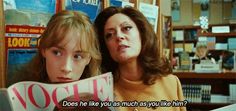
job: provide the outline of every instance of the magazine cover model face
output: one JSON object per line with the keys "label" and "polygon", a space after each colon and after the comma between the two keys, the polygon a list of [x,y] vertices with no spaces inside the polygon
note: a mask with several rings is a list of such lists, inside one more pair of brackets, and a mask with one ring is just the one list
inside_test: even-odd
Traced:
{"label": "magazine cover model face", "polygon": [[126,62],[134,59],[135,61],[139,55],[141,51],[141,40],[140,36],[139,31],[135,23],[127,16],[123,14],[119,13],[114,15],[109,18],[105,25],[104,36],[105,34],[105,42],[111,56],[114,60],[115,61],[119,63]]}

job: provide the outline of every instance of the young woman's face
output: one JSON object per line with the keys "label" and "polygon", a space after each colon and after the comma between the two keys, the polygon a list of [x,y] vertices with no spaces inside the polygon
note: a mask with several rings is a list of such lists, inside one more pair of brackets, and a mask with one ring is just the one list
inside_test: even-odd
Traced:
{"label": "young woman's face", "polygon": [[106,45],[113,60],[119,63],[126,62],[129,60],[136,59],[140,53],[141,49],[141,40],[140,36],[139,31],[135,23],[127,16],[123,14],[115,14],[108,19],[105,25],[105,29],[104,32]]}
{"label": "young woman's face", "polygon": [[79,37],[79,34],[77,33],[69,33],[62,42],[57,45],[41,51],[42,55],[45,57],[46,61],[46,68],[48,75],[49,78],[51,82],[58,82],[60,83],[65,82],[69,82],[79,80],[83,72],[85,67],[90,61],[90,55],[86,52],[81,51],[81,49],[78,45],[78,40],[74,38]]}

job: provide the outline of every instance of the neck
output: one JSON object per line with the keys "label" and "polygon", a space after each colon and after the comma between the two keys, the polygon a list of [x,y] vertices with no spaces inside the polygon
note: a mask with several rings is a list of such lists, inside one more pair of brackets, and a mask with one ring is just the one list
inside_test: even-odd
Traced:
{"label": "neck", "polygon": [[131,81],[137,81],[141,80],[142,74],[143,74],[141,66],[139,65],[137,61],[132,61],[132,62],[121,64],[119,64],[119,66],[118,70],[120,74],[121,77]]}

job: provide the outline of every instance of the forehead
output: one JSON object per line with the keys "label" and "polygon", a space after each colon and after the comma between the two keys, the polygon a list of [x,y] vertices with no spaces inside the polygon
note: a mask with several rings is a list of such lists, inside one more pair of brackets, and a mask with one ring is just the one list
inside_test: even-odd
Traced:
{"label": "forehead", "polygon": [[57,35],[60,36],[64,36],[60,38],[64,38],[58,43],[62,44],[64,43],[64,44],[69,41],[71,40],[75,41],[79,40],[80,36],[81,35],[79,30],[73,30],[73,29],[65,31],[63,35]]}
{"label": "forehead", "polygon": [[105,29],[108,28],[109,28],[109,26],[119,25],[123,23],[135,24],[128,16],[121,13],[117,13],[119,14],[116,14],[110,17],[107,21],[105,25]]}
{"label": "forehead", "polygon": [[75,49],[79,50],[83,50],[87,49],[85,42],[84,42],[86,38],[83,32],[79,30],[73,29],[69,29],[71,30],[66,31],[63,38],[57,45],[61,47],[73,47]]}

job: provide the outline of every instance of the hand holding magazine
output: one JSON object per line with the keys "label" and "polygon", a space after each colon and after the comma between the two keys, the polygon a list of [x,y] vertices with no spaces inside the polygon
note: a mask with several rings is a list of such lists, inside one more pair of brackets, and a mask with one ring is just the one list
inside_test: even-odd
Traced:
{"label": "hand holding magazine", "polygon": [[[81,80],[73,82],[60,84],[49,84],[37,82],[28,81],[15,83],[6,89],[0,89],[0,111],[8,111],[10,110],[17,111],[15,110],[22,111],[26,110],[29,111],[45,110],[50,111],[64,109],[69,108],[80,109],[92,107],[100,107],[96,109],[104,109],[97,105],[101,101],[113,101],[113,79],[111,73],[107,73],[101,75]],[[108,106],[107,110],[111,110],[112,108]]]}

